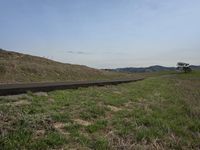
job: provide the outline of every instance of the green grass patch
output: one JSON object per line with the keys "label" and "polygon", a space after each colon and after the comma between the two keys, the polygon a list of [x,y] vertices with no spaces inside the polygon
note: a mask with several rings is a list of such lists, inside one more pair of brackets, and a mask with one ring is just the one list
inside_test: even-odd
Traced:
{"label": "green grass patch", "polygon": [[[131,145],[137,145],[141,149],[145,148],[150,149],[155,145],[160,149],[199,149],[200,133],[200,104],[199,100],[200,94],[200,75],[198,71],[186,74],[171,74],[163,76],[152,77],[142,81],[114,86],[82,88],[75,90],[65,90],[49,92],[46,97],[42,96],[36,96],[32,93],[22,98],[16,99],[12,99],[1,97],[0,108],[0,120],[1,128],[0,147],[4,149],[67,149],[73,148],[82,149],[113,149],[117,148],[126,149],[131,148]],[[34,134],[41,130],[44,131],[44,135],[38,137]],[[78,124],[74,119],[78,119],[89,124]],[[55,128],[56,123],[64,124],[59,127]],[[113,106],[113,111],[109,106]]]}
{"label": "green grass patch", "polygon": [[93,133],[102,129],[104,129],[107,125],[108,121],[106,120],[97,120],[94,124],[87,126],[86,129],[89,133]]}

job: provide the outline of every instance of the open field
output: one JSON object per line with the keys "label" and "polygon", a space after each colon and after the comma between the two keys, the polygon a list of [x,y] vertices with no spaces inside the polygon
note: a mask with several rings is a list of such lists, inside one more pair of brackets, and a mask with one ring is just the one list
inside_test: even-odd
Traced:
{"label": "open field", "polygon": [[82,88],[75,90],[69,90],[55,91],[47,93],[32,93],[16,96],[0,97],[0,131],[1,135],[0,142],[1,149],[43,149],[105,149],[200,149],[200,72],[193,72],[189,74],[172,74],[161,76],[151,77],[140,82],[124,84],[116,86]]}

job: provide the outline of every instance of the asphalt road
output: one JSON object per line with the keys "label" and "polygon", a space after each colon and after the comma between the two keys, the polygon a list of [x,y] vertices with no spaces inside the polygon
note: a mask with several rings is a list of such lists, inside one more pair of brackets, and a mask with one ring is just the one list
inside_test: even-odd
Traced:
{"label": "asphalt road", "polygon": [[18,84],[0,84],[0,96],[13,95],[25,93],[29,91],[34,92],[47,92],[55,90],[71,89],[75,89],[81,87],[98,86],[111,85],[115,85],[123,83],[134,82],[139,81],[144,79],[145,78],[142,78],[138,79],[128,79],[114,80],[110,80],[92,81],[87,81],[69,82],[64,82],[46,83],[36,83]]}

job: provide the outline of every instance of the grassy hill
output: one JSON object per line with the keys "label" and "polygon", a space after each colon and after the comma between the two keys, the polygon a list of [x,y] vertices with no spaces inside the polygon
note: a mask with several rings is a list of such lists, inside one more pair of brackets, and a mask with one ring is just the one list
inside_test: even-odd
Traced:
{"label": "grassy hill", "polygon": [[37,94],[29,93],[26,95],[0,98],[0,148],[5,149],[95,149],[104,150],[109,149],[200,149],[200,103],[199,99],[200,95],[200,72],[195,71],[188,74],[173,74],[157,77],[152,77],[139,82],[124,84],[116,86],[81,88],[77,90],[67,90],[55,91],[44,94]]}
{"label": "grassy hill", "polygon": [[63,81],[84,80],[91,80],[121,78],[125,78],[131,75],[129,75],[121,73],[117,73],[106,71],[90,68],[86,66],[77,65],[69,64],[62,63],[50,60],[45,58],[28,55],[23,54],[14,52],[7,51],[0,49],[0,83],[5,83],[26,82],[36,82]]}

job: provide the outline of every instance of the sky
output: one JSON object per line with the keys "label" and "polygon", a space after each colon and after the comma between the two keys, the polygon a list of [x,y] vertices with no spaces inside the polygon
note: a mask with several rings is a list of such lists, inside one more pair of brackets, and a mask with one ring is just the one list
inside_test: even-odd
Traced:
{"label": "sky", "polygon": [[0,48],[43,57],[66,63],[78,64],[85,65],[96,68],[142,67],[154,65],[175,66],[177,62],[185,62],[196,65],[200,65],[200,0],[0,0]]}

